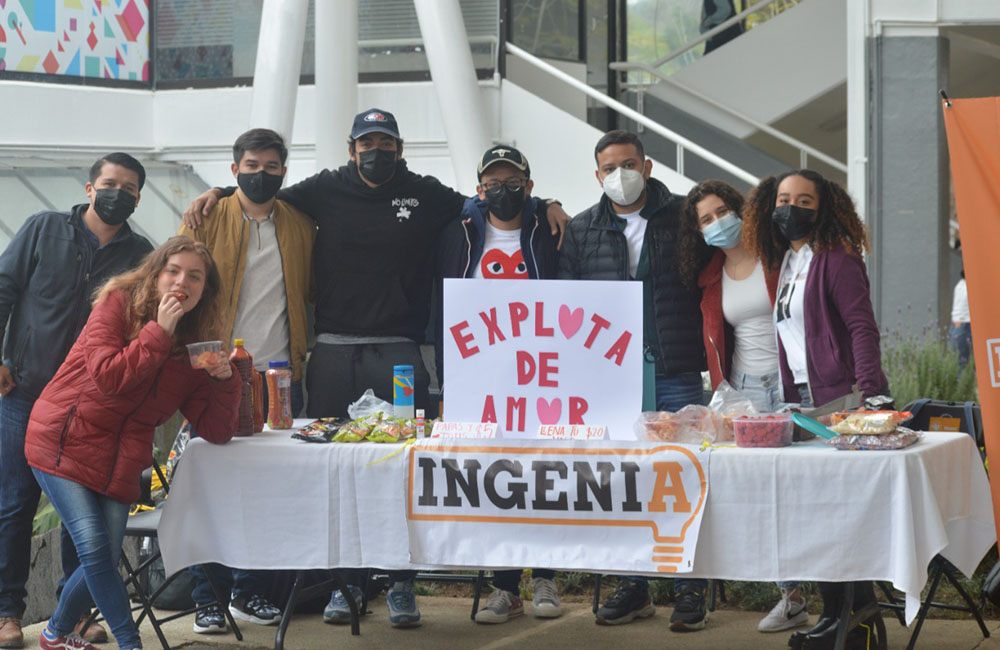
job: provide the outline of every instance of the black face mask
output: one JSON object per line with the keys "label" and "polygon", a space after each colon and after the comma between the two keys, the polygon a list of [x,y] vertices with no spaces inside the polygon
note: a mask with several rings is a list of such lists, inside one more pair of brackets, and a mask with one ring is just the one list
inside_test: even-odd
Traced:
{"label": "black face mask", "polygon": [[377,149],[359,152],[358,157],[358,164],[359,170],[368,181],[377,185],[381,185],[389,180],[395,172],[397,160],[395,151]]}
{"label": "black face mask", "polygon": [[122,224],[133,214],[138,198],[124,190],[118,189],[97,189],[93,205],[95,211],[101,220],[109,226],[117,226]]}
{"label": "black face mask", "polygon": [[788,241],[792,241],[804,239],[810,235],[814,229],[817,211],[813,209],[787,204],[775,208],[772,214],[772,218],[782,234]]}
{"label": "black face mask", "polygon": [[490,213],[502,221],[507,222],[511,221],[517,217],[522,211],[525,201],[525,188],[521,187],[518,191],[514,192],[503,185],[501,185],[494,190],[488,190],[484,192],[487,206]]}
{"label": "black face mask", "polygon": [[264,171],[260,171],[255,173],[239,173],[237,177],[237,182],[239,187],[250,201],[257,204],[261,204],[266,203],[274,197],[282,185],[283,180],[283,176],[271,174]]}

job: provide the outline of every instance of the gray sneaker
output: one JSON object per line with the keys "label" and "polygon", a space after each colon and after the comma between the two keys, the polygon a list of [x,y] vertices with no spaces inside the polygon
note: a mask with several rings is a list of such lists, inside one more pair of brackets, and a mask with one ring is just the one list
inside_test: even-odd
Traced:
{"label": "gray sneaker", "polygon": [[394,583],[388,592],[386,598],[391,626],[398,628],[415,627],[421,625],[420,614],[416,601],[414,590],[413,579]]}
{"label": "gray sneaker", "polygon": [[[343,594],[341,590],[336,590],[332,593],[330,602],[325,609],[323,615],[324,622],[334,624],[342,624],[350,622],[350,610],[347,599]],[[362,606],[363,600],[363,595],[360,589],[353,585],[349,585],[348,590],[355,601],[360,615],[364,613]]]}
{"label": "gray sneaker", "polygon": [[545,578],[534,578],[531,582],[533,594],[533,612],[535,617],[540,618],[556,618],[562,615],[562,611],[556,585],[553,580]]}
{"label": "gray sneaker", "polygon": [[503,623],[524,613],[523,602],[520,598],[503,589],[495,589],[491,594],[486,605],[476,613],[474,622],[484,624],[496,624]]}

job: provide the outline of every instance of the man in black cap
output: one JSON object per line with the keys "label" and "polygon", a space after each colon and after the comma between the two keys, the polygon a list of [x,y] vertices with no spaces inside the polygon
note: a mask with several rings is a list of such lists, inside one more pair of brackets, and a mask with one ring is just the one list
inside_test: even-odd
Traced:
{"label": "man in black cap", "polygon": [[[547,202],[531,197],[533,187],[528,161],[520,151],[510,145],[496,145],[484,153],[478,166],[477,196],[465,201],[461,220],[450,223],[442,236],[438,258],[441,276],[448,278],[519,279],[554,279],[558,272],[558,240],[544,224]],[[499,624],[525,614],[519,587],[522,574],[521,569],[495,570],[493,580],[494,590],[485,606],[477,611],[474,621],[483,624]],[[552,569],[532,569],[533,615],[538,618],[554,618],[562,615],[562,611]],[[443,338],[439,329],[436,350],[439,377],[443,377]],[[438,318],[439,328],[444,319]]]}
{"label": "man in black cap", "polygon": [[[349,404],[369,388],[386,401],[392,402],[393,365],[413,365],[415,408],[427,408],[429,375],[418,348],[430,317],[434,271],[431,257],[443,227],[460,216],[466,198],[432,177],[411,172],[402,158],[403,144],[395,118],[390,112],[373,107],[356,115],[348,143],[349,163],[334,171],[326,170],[278,192],[277,197],[314,218],[319,226],[314,247],[314,268],[317,289],[315,314],[317,338],[306,371],[308,417],[344,416]],[[387,602],[393,627],[409,627],[421,624],[412,588],[413,572],[391,572]],[[197,229],[202,214],[207,214],[226,190],[214,188],[199,196],[184,214],[185,224]],[[349,621],[346,597],[337,590],[323,617],[329,622],[340,623]],[[550,221],[565,223],[568,219],[559,205],[549,205]],[[360,604],[362,592],[353,584],[349,590]]]}

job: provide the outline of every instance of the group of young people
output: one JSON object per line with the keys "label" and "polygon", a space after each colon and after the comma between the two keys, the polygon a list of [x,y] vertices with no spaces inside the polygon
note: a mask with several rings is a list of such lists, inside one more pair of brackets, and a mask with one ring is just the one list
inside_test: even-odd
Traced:
{"label": "group of young people", "polygon": [[[739,191],[719,181],[705,181],[681,197],[655,178],[639,137],[625,130],[606,133],[595,146],[596,180],[603,193],[595,204],[570,221],[557,201],[535,199],[528,159],[514,146],[494,145],[479,160],[477,195],[469,198],[407,168],[397,121],[389,112],[374,108],[357,114],[348,140],[349,163],[282,189],[288,150],[278,133],[255,128],[237,138],[231,169],[236,187],[208,190],[185,213],[181,234],[155,250],[125,223],[139,199],[145,171],[130,155],[113,153],[96,162],[86,188],[89,201],[68,213],[48,212],[31,216],[0,257],[0,322],[10,321],[0,374],[0,635],[0,647],[20,647],[31,517],[43,489],[64,521],[64,579],[58,608],[42,636],[42,648],[84,650],[107,637],[100,626],[81,629],[94,599],[123,650],[142,647],[116,569],[128,504],[137,496],[140,471],[151,463],[152,431],[179,408],[199,436],[220,444],[233,436],[240,382],[229,362],[194,371],[184,356],[184,343],[242,336],[259,369],[285,358],[293,367],[293,410],[317,417],[346,415],[347,405],[370,386],[387,401],[393,364],[414,365],[416,408],[427,408],[429,376],[418,347],[440,304],[442,278],[584,279],[643,282],[644,358],[656,409],[673,411],[702,400],[702,370],[746,393],[763,412],[783,403],[822,404],[859,388],[867,397],[887,392],[862,254],[867,248],[866,233],[845,190],[814,172],[801,169],[763,180],[745,202]],[[198,605],[214,601],[209,574],[231,585],[230,613],[242,620],[273,625],[282,612],[268,600],[261,573],[209,566],[192,568]],[[619,578],[618,587],[597,612],[597,624],[616,625],[654,614],[644,577]],[[519,570],[495,572],[494,591],[475,621],[498,624],[523,614]],[[671,630],[701,630],[707,621],[704,579],[678,579]],[[420,625],[412,572],[394,572],[386,599],[390,623],[397,628]],[[840,586],[823,585],[824,611],[816,627],[792,637],[795,647],[832,648]],[[760,626],[766,632],[804,625],[808,617],[797,584],[784,583],[781,600]],[[556,618],[562,611],[552,570],[532,570],[533,614]],[[362,601],[360,571],[346,590],[333,592],[323,618],[332,624],[349,621],[348,597]],[[196,614],[195,631],[210,633],[227,629],[221,610],[209,606]],[[316,340],[306,365],[309,303],[314,301]],[[872,590],[863,586],[854,592],[863,600]]]}

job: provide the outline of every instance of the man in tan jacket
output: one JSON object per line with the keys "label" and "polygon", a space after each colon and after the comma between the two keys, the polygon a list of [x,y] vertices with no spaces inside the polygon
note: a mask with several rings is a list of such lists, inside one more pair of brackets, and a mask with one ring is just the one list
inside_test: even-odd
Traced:
{"label": "man in tan jacket", "polygon": [[[290,362],[293,373],[291,393],[293,415],[303,410],[302,376],[307,347],[307,308],[312,288],[312,252],[316,229],[314,223],[300,211],[275,197],[286,172],[287,149],[280,135],[268,129],[250,129],[234,142],[232,172],[238,184],[237,192],[215,204],[210,217],[194,230],[182,225],[180,232],[206,244],[214,257],[222,282],[221,297],[225,302],[223,335],[228,339],[242,338],[257,370],[266,371],[269,361],[286,360]],[[259,624],[277,624],[282,612],[263,597],[259,572],[231,569],[233,587],[229,610],[234,617]],[[195,584],[192,595],[199,605],[215,600],[205,575],[209,570],[215,575],[220,573],[217,564],[190,568]],[[209,607],[196,615],[193,631],[201,633],[226,632],[226,622],[219,608]],[[223,571],[218,582],[224,584],[226,575]]]}

